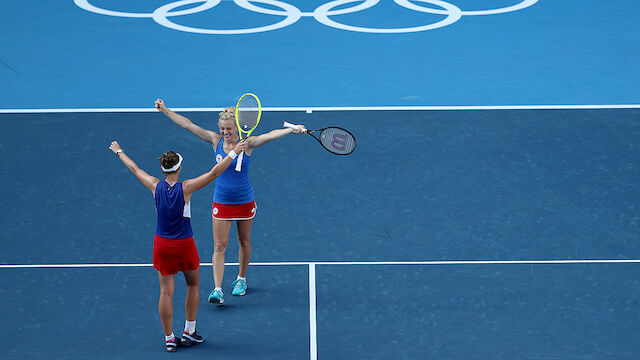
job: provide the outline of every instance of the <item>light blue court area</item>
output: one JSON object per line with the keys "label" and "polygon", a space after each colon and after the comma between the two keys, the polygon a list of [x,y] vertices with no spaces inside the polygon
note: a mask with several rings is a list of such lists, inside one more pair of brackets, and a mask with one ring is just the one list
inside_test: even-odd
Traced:
{"label": "light blue court area", "polygon": [[219,107],[234,103],[239,96],[249,90],[258,94],[267,106],[505,105],[556,104],[639,104],[640,72],[636,60],[640,54],[638,13],[640,2],[628,0],[604,2],[568,0],[448,0],[286,1],[210,0],[206,1],[114,0],[36,1],[4,0],[0,17],[0,109],[31,108],[149,108],[159,96],[175,107]]}

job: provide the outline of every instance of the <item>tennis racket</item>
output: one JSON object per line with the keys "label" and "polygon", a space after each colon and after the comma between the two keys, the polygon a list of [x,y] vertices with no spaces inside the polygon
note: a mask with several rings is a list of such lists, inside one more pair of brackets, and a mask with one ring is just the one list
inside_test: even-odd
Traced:
{"label": "tennis racket", "polygon": [[[237,103],[235,113],[235,118],[238,129],[240,140],[244,139],[242,134],[246,134],[244,138],[248,138],[258,125],[261,117],[261,105],[260,101],[256,95],[252,93],[246,93],[240,97]],[[238,157],[235,169],[238,173],[241,169],[244,151],[238,155]]]}
{"label": "tennis racket", "polygon": [[[350,132],[345,129],[338,127],[326,127],[326,128],[314,130],[307,130],[307,133],[311,135],[315,139],[328,151],[337,155],[349,155],[356,149],[356,139]],[[297,130],[298,126],[284,121],[283,126]],[[314,135],[315,132],[318,135]]]}

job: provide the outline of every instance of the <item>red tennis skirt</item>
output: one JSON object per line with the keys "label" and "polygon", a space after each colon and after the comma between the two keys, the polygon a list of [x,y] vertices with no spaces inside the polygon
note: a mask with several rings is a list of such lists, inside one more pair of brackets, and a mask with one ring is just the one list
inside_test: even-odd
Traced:
{"label": "red tennis skirt", "polygon": [[160,272],[163,276],[175,274],[179,272],[183,272],[195,270],[199,268],[200,258],[193,237],[181,239],[172,239],[161,237],[155,234],[154,238],[153,259],[153,267]]}
{"label": "red tennis skirt", "polygon": [[221,220],[249,220],[254,218],[257,210],[257,206],[255,200],[248,203],[240,204],[222,204],[214,202],[212,206],[212,215],[214,219]]}

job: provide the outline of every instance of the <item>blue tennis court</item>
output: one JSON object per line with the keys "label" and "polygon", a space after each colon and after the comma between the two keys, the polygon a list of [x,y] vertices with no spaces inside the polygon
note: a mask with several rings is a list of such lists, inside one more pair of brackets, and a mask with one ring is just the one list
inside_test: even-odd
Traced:
{"label": "blue tennis court", "polygon": [[[632,61],[640,52],[636,14],[640,6],[631,1],[601,4],[546,0],[289,2],[269,1],[115,1],[24,2],[8,0],[0,14],[0,80],[0,167],[5,181],[0,219],[0,334],[8,341],[0,359],[153,359],[163,356],[228,359],[636,359],[640,349],[640,211],[640,122],[640,73]],[[140,167],[159,177],[157,157],[170,149],[182,153],[185,180],[211,169],[212,148],[152,108],[156,98],[203,127],[216,131],[218,112],[248,90],[259,94],[265,108],[257,134],[281,127],[284,120],[314,128],[334,125],[349,129],[358,139],[356,152],[344,157],[329,154],[307,135],[288,135],[253,152],[251,177],[259,209],[252,230],[253,249],[246,297],[229,297],[222,308],[205,301],[212,285],[211,184],[193,196],[191,208],[194,237],[202,262],[198,329],[206,342],[166,356],[158,312],[158,279],[151,262],[156,215],[152,196],[107,148],[116,139]],[[223,289],[228,292],[238,269],[238,243],[232,230]],[[184,319],[184,282],[179,274],[174,297],[174,332],[180,333]]]}

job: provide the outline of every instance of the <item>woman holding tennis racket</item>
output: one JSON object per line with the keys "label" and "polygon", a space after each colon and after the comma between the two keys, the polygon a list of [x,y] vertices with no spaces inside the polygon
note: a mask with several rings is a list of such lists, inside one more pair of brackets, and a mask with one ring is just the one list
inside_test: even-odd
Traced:
{"label": "woman holding tennis racket", "polygon": [[[196,330],[196,315],[199,303],[199,257],[193,236],[190,220],[190,199],[193,193],[207,185],[222,173],[231,163],[237,154],[247,149],[246,143],[242,142],[236,144],[229,154],[208,172],[196,178],[179,182],[182,159],[181,155],[171,151],[163,154],[159,159],[166,180],[161,181],[140,169],[134,161],[126,155],[118,143],[114,140],[109,147],[129,170],[154,194],[157,216],[157,224],[153,250],[153,266],[158,272],[160,291],[158,307],[165,338],[166,351],[174,352],[179,344],[186,346],[203,342],[202,338]],[[179,272],[183,272],[187,287],[185,302],[186,317],[185,328],[181,339],[177,339],[172,330],[173,307],[172,300],[175,287],[175,275]]]}
{"label": "woman holding tennis racket", "polygon": [[[245,294],[247,289],[246,275],[251,255],[251,227],[257,208],[253,191],[249,179],[248,173],[253,150],[271,141],[285,136],[293,132],[298,133],[305,133],[306,129],[302,124],[293,128],[277,129],[261,135],[248,137],[246,141],[247,147],[240,167],[236,167],[238,160],[234,162],[216,181],[212,210],[212,223],[214,246],[214,252],[212,258],[214,282],[214,288],[209,295],[208,302],[220,305],[224,304],[222,285],[225,265],[225,254],[228,244],[232,221],[236,221],[239,246],[239,272],[237,278],[232,284],[232,295],[241,296]],[[220,112],[218,121],[219,133],[205,129],[193,123],[187,118],[167,108],[163,101],[159,99],[155,102],[156,108],[163,113],[176,124],[189,131],[202,140],[212,145],[216,162],[221,161],[228,152],[235,147],[240,139],[238,127],[236,121],[236,108],[227,108]]]}

